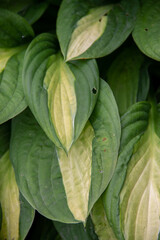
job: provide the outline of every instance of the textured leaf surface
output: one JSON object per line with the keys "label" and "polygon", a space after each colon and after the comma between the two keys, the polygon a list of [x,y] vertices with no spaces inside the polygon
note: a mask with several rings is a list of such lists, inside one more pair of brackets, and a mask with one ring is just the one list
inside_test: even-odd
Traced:
{"label": "textured leaf surface", "polygon": [[4,9],[0,9],[0,48],[7,48],[16,47],[25,43],[29,41],[34,35],[34,34],[33,30],[29,24],[25,19],[18,15],[14,13]]}
{"label": "textured leaf surface", "polygon": [[8,60],[15,54],[19,52],[24,49],[24,46],[19,46],[21,47],[9,48],[0,48],[0,74],[4,69]]}
{"label": "textured leaf surface", "polygon": [[123,43],[128,36],[132,30],[134,25],[135,19],[139,5],[137,0],[135,1],[128,1],[124,0],[119,4],[112,5],[103,5],[105,1],[101,1],[69,0],[63,0],[58,14],[57,25],[57,33],[60,44],[61,49],[65,59],[67,60],[85,58],[95,58],[105,56],[113,51]]}
{"label": "textured leaf surface", "polygon": [[12,118],[18,114],[25,109],[27,105],[25,100],[24,98],[24,94],[22,84],[22,67],[24,55],[24,51],[17,54],[16,54],[12,57],[8,61],[4,71],[3,70],[0,86],[0,124]]}
{"label": "textured leaf surface", "polygon": [[144,1],[141,9],[136,22],[135,28],[133,32],[133,36],[134,40],[141,51],[148,56],[156,60],[160,61],[160,51],[159,47],[160,43],[160,27],[159,29],[160,21],[160,17],[159,13],[160,9],[160,2],[155,0],[147,0],[145,1]]}
{"label": "textured leaf surface", "polygon": [[143,56],[136,48],[132,47],[130,48],[125,48],[117,57],[113,62],[110,67],[107,73],[107,77],[108,83],[110,86],[113,92],[121,115],[125,113],[132,104],[136,103],[137,99],[138,92],[139,82],[141,75],[141,67],[144,61],[144,57]]}
{"label": "textured leaf surface", "polygon": [[92,141],[94,137],[94,132],[92,127],[88,122],[82,132],[82,133],[78,139],[71,148],[67,155],[63,150],[57,148],[58,158],[64,186],[67,198],[68,205],[71,211],[75,218],[80,221],[85,222],[86,218],[88,214],[88,209],[89,193],[91,182],[92,155]]}
{"label": "textured leaf surface", "polygon": [[121,128],[120,123],[120,119],[116,102],[112,92],[108,85],[105,81],[101,80],[100,89],[100,93],[97,102],[96,106],[92,115],[91,116],[90,120],[94,130],[95,136],[93,140],[92,147],[92,168],[90,198],[89,207],[90,211],[94,204],[98,199],[100,195],[104,192],[112,176],[117,162],[118,152],[120,142]]}
{"label": "textured leaf surface", "polygon": [[120,196],[119,195],[125,180],[128,162],[130,161],[133,151],[134,146],[140,138],[140,137],[144,132],[147,126],[148,122],[149,113],[150,105],[146,102],[141,102],[135,104],[130,107],[126,113],[122,116],[121,121],[122,129],[121,142],[119,151],[119,155],[117,165],[115,171],[107,189],[103,195],[103,202],[105,209],[106,215],[110,225],[113,229],[118,239],[124,239],[120,228],[119,207]]}
{"label": "textured leaf surface", "polygon": [[107,240],[105,239],[117,240],[113,231],[110,225],[106,216],[106,215],[102,201],[102,198],[99,198],[99,199],[95,204],[92,210],[92,212],[91,214],[95,229],[95,231],[98,236],[99,240]]}
{"label": "textured leaf surface", "polygon": [[14,119],[12,126],[11,149],[10,151],[11,155],[11,160],[13,164],[15,171],[17,183],[20,190],[29,203],[43,215],[50,219],[65,222],[76,222],[68,207],[64,187],[62,182],[62,178],[57,158],[56,150],[54,145],[47,137],[39,126],[29,110],[26,110],[21,114]]}
{"label": "textured leaf surface", "polygon": [[64,61],[60,53],[57,53],[57,42],[54,36],[50,34],[42,34],[35,39],[30,45],[26,53],[25,57],[23,75],[23,83],[25,95],[30,108],[41,126],[47,135],[58,147],[62,147],[67,151],[69,150],[74,141],[78,138],[82,131],[95,105],[98,95],[99,79],[97,66],[95,60],[78,61],[67,64]]}
{"label": "textured leaf surface", "polygon": [[[93,128],[88,124],[80,137],[73,145],[67,155],[61,149],[57,150],[52,142],[48,139],[32,116],[29,111],[24,112],[13,121],[11,145],[11,157],[15,170],[17,182],[21,191],[30,204],[46,217],[59,221],[69,223],[77,222],[75,218],[80,221],[85,221],[92,207],[104,190],[109,182],[116,164],[119,145],[120,133],[120,121],[117,106],[111,90],[106,83],[101,81],[101,92],[99,96],[99,101],[92,116],[91,121]],[[112,108],[112,113],[108,110]],[[95,137],[92,142],[94,134]]]}
{"label": "textured leaf surface", "polygon": [[13,239],[18,240],[19,234],[19,218],[20,212],[19,197],[19,193],[17,185],[15,179],[14,171],[10,161],[9,158],[9,153],[8,151],[1,157],[0,162],[1,166],[0,171],[0,199],[2,211],[2,222],[0,234],[0,239]]}
{"label": "textured leaf surface", "polygon": [[159,183],[160,163],[159,159],[160,153],[160,140],[155,131],[155,126],[154,113],[156,110],[154,103],[152,101],[152,108],[150,114],[149,124],[146,131],[140,140],[137,144],[134,150],[133,155],[129,163],[127,171],[127,175],[120,196],[120,207],[122,230],[123,230],[125,239],[137,239],[135,240],[142,239],[148,240],[151,239],[157,239],[158,237],[160,221],[159,217],[160,213],[160,194]]}

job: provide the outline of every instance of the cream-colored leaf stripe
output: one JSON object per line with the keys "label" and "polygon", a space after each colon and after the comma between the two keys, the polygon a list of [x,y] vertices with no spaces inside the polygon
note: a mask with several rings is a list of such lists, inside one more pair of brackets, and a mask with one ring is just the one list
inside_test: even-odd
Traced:
{"label": "cream-colored leaf stripe", "polygon": [[75,219],[81,221],[85,222],[88,214],[88,210],[89,194],[91,182],[91,177],[92,155],[92,141],[94,137],[94,132],[92,126],[88,121],[85,128],[76,142],[72,146],[67,156],[65,152],[61,149],[57,149],[58,156],[60,168],[61,172],[67,200],[69,208],[73,215]]}
{"label": "cream-colored leaf stripe", "polygon": [[77,22],[77,26],[73,32],[71,38],[68,48],[67,54],[67,58],[66,60],[68,61],[77,57],[83,53],[97,40],[101,37],[105,30],[107,23],[107,13],[111,10],[112,6],[113,5],[109,5],[107,6],[100,7],[92,9],[91,9],[87,15],[83,17]]}
{"label": "cream-colored leaf stripe", "polygon": [[3,71],[6,65],[8,60],[15,54],[23,50],[26,46],[19,46],[21,47],[9,48],[0,48],[0,73]]}
{"label": "cream-colored leaf stripe", "polygon": [[100,197],[99,199],[94,206],[92,210],[91,215],[94,226],[94,228],[99,240],[117,240],[113,231],[109,224],[108,220],[106,216],[102,201],[102,200]]}
{"label": "cream-colored leaf stripe", "polygon": [[71,146],[74,139],[74,122],[77,109],[77,102],[76,98],[74,85],[75,77],[67,65],[64,61],[62,56],[60,53],[51,57],[50,60],[51,64],[48,69],[44,81],[44,85],[48,92],[48,104],[52,122],[55,128],[58,137],[60,141],[67,151],[69,150]]}
{"label": "cream-colored leaf stripe", "polygon": [[20,212],[19,195],[19,191],[16,183],[15,176],[13,168],[9,159],[9,152],[6,152],[2,157],[0,160],[0,202],[2,210],[2,224],[0,232],[0,239],[14,240],[18,240],[19,238],[19,220]]}
{"label": "cream-colored leaf stripe", "polygon": [[151,115],[148,128],[144,135],[142,137],[140,141],[136,146],[134,153],[131,159],[128,167],[126,179],[122,191],[120,195],[120,212],[122,228],[126,240],[156,240],[158,236],[160,225],[160,160],[160,139],[156,134],[154,129],[154,125],[153,112],[151,112]]}

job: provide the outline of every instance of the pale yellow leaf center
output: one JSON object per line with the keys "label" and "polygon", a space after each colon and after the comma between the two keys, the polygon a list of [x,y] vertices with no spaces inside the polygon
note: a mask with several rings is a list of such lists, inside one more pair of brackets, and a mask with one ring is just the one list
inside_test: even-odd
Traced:
{"label": "pale yellow leaf center", "polygon": [[77,26],[73,32],[71,38],[68,48],[67,55],[67,61],[73,59],[77,57],[83,53],[97,40],[101,37],[105,30],[107,23],[107,18],[106,14],[111,10],[112,6],[113,5],[109,5],[107,6],[100,7],[90,10],[91,11],[87,15],[83,17],[77,22]]}
{"label": "pale yellow leaf center", "polygon": [[61,143],[68,152],[72,144],[74,137],[74,123],[77,107],[77,102],[76,98],[74,85],[75,77],[66,63],[65,63],[61,54],[53,55],[50,60],[51,64],[47,71],[44,81],[44,85],[47,89],[48,93],[48,104],[51,117],[56,133]]}
{"label": "pale yellow leaf center", "polygon": [[0,239],[2,239],[13,240],[11,239],[18,240],[19,238],[19,222],[20,210],[19,195],[19,191],[16,183],[14,171],[9,159],[9,152],[6,152],[0,160],[0,167],[1,165],[0,172],[0,201],[2,212],[2,225],[0,233]]}
{"label": "pale yellow leaf center", "polygon": [[72,146],[67,156],[63,150],[57,149],[59,159],[59,163],[66,195],[69,208],[73,215],[77,220],[85,222],[86,218],[88,214],[88,207],[89,195],[91,180],[92,153],[92,141],[94,136],[94,132],[91,124],[87,123],[87,125],[78,139]]}

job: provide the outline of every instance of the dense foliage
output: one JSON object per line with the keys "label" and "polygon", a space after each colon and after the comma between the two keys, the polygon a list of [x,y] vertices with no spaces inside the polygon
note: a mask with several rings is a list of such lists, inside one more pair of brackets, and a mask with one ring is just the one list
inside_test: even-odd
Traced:
{"label": "dense foliage", "polygon": [[158,240],[160,226],[160,86],[159,82],[160,76],[160,1],[150,0],[41,0],[0,0],[0,164],[0,240],[22,240],[27,239],[54,240]]}

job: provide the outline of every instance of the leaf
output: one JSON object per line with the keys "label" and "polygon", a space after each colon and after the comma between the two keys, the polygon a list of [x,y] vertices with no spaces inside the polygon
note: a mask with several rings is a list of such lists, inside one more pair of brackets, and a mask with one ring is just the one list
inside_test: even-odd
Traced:
{"label": "leaf", "polygon": [[76,224],[66,224],[54,221],[54,225],[57,230],[59,233],[62,239],[63,240],[82,240],[80,239],[87,240],[99,240],[93,231],[92,221],[89,217],[86,224],[86,227],[84,227],[82,223]]}
{"label": "leaf", "polygon": [[19,193],[15,178],[14,172],[9,159],[9,153],[8,151],[1,157],[0,162],[1,166],[0,173],[0,199],[2,211],[2,222],[0,234],[0,239],[15,239],[17,240],[19,235],[19,218],[20,212],[19,197]]}
{"label": "leaf", "polygon": [[0,72],[1,74],[4,69],[8,61],[12,56],[21,51],[25,48],[24,44],[23,46],[21,46],[13,48],[0,48]]}
{"label": "leaf", "polygon": [[31,40],[34,35],[34,34],[33,30],[29,24],[25,19],[18,15],[12,12],[5,9],[0,9],[0,49],[3,48],[12,48],[16,47],[20,45],[26,44],[27,42]]}
{"label": "leaf", "polygon": [[135,42],[141,51],[149,57],[150,57],[158,61],[160,61],[160,51],[159,47],[160,41],[160,29],[159,31],[160,18],[159,14],[160,8],[160,2],[155,0],[147,0],[145,1],[144,1],[141,9],[137,18],[136,24],[133,33],[133,37]]}
{"label": "leaf", "polygon": [[130,1],[122,0],[120,4],[113,4],[115,5],[108,4],[104,5],[104,1],[100,1],[70,0],[63,0],[58,14],[57,25],[57,34],[60,44],[61,50],[63,54],[66,61],[74,59],[92,58],[96,58],[101,57],[107,55],[112,52],[122,44],[126,39],[132,30],[133,28],[136,14],[139,7],[138,1]]}
{"label": "leaf", "polygon": [[3,73],[0,85],[0,124],[12,118],[18,114],[25,109],[27,105],[24,96],[24,94],[22,86],[22,68],[24,55],[24,51],[20,52],[20,53],[16,54],[8,60],[7,64]]}
{"label": "leaf", "polygon": [[42,2],[40,3],[36,3],[32,4],[26,9],[21,12],[21,16],[23,16],[28,22],[28,23],[32,25],[33,24],[43,15],[46,10],[48,6],[48,3],[46,2]]}
{"label": "leaf", "polygon": [[77,220],[85,222],[85,220],[88,214],[89,191],[90,190],[91,180],[92,155],[92,141],[94,137],[94,132],[92,126],[88,123],[87,123],[82,133],[78,139],[72,147],[68,153],[68,155],[61,149],[57,149],[58,159],[60,168],[62,175],[63,182],[67,198],[69,208],[74,216]]}
{"label": "leaf", "polygon": [[18,0],[14,1],[10,0],[1,0],[0,3],[0,8],[4,8],[11,11],[19,13],[18,12],[20,11],[32,3],[34,0]]}
{"label": "leaf", "polygon": [[19,198],[20,206],[20,210],[19,227],[19,239],[17,240],[24,240],[33,222],[35,213],[34,209],[30,206],[30,205],[25,199],[20,192]]}
{"label": "leaf", "polygon": [[[88,123],[78,139],[73,145],[67,155],[62,149],[57,149],[54,144],[50,141],[41,129],[31,114],[28,110],[18,116],[13,120],[11,144],[11,159],[13,163],[16,175],[16,180],[21,191],[30,204],[42,214],[48,218],[58,221],[68,223],[76,223],[79,221],[85,221],[93,205],[97,200],[105,189],[111,178],[116,164],[118,152],[120,136],[120,121],[117,106],[111,90],[105,82],[101,81],[101,88],[99,96],[99,100],[97,104],[91,120],[92,126]],[[100,111],[98,114],[98,108]],[[112,114],[110,111],[112,108]]]}
{"label": "leaf", "polygon": [[159,217],[160,213],[160,208],[159,203],[160,199],[159,190],[159,176],[160,168],[159,157],[160,153],[159,152],[160,140],[155,131],[155,123],[154,115],[157,110],[153,100],[151,101],[152,106],[150,114],[149,123],[148,127],[144,134],[140,140],[136,145],[131,159],[127,169],[127,173],[123,187],[120,194],[120,217],[122,229],[125,239],[147,239],[145,240],[153,239],[157,239],[158,237],[160,221]]}
{"label": "leaf", "polygon": [[37,123],[30,111],[27,109],[13,120],[12,128],[12,132],[10,150],[11,160],[13,164],[16,176],[16,180],[20,190],[24,196],[34,209],[37,209],[41,214],[50,219],[65,222],[76,222],[68,207],[67,202],[66,196],[64,188],[62,181],[62,177],[57,159],[57,155],[55,146],[47,137]]}
{"label": "leaf", "polygon": [[99,199],[95,204],[92,210],[92,212],[91,214],[95,229],[96,234],[98,235],[98,239],[101,240],[111,239],[112,240],[117,240],[113,231],[107,219],[104,208],[102,201],[102,198],[99,198]]}
{"label": "leaf", "polygon": [[23,86],[27,102],[37,120],[49,138],[59,147],[63,148],[67,152],[80,135],[95,105],[97,99],[99,86],[99,82],[98,69],[95,60],[76,61],[68,64],[64,61],[62,56],[57,50],[57,42],[54,36],[50,34],[42,34],[33,40],[26,52],[25,56],[23,74]]}
{"label": "leaf", "polygon": [[[143,81],[139,78],[142,78],[142,74],[141,69],[144,64],[144,58],[142,54],[136,49],[138,48],[131,47],[129,48],[125,48],[117,57],[113,62],[110,67],[107,73],[107,77],[108,83],[110,86],[113,92],[121,115],[125,113],[131,105],[137,102],[137,96],[139,93],[139,98],[141,97],[140,90],[138,93],[139,83]],[[143,80],[145,80],[144,78],[143,76]]]}
{"label": "leaf", "polygon": [[124,181],[126,177],[127,167],[133,153],[134,146],[138,141],[146,129],[147,128],[150,106],[150,104],[146,102],[140,102],[131,106],[126,113],[122,116],[121,120],[122,130],[121,141],[118,160],[116,168],[110,183],[103,195],[103,202],[107,218],[110,225],[113,229],[115,234],[118,239],[123,239],[123,237],[120,226],[120,220],[119,216],[120,212],[119,205],[120,198],[119,194],[124,184],[125,187]]}
{"label": "leaf", "polygon": [[118,152],[120,141],[121,132],[120,119],[116,102],[112,92],[108,85],[105,81],[101,80],[100,85],[100,92],[95,109],[91,116],[90,120],[94,130],[95,137],[92,143],[92,168],[90,198],[89,209],[91,210],[94,204],[106,188],[113,174],[117,162]]}

